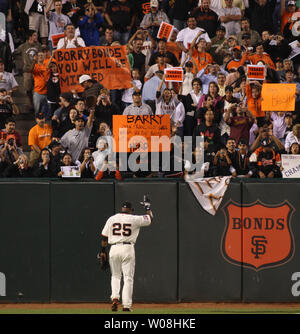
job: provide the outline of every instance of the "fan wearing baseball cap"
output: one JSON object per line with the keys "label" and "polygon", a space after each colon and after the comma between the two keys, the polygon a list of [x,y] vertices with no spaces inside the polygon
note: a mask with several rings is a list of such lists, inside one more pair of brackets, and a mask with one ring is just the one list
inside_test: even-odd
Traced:
{"label": "fan wearing baseball cap", "polygon": [[103,87],[104,89],[103,85],[98,82],[90,77],[90,75],[84,74],[79,77],[79,83],[84,89],[84,93],[83,91],[82,96],[85,100],[88,96],[98,96],[100,93],[100,91]]}
{"label": "fan wearing baseball cap", "polygon": [[88,147],[88,142],[93,126],[95,109],[90,107],[90,112],[86,123],[84,119],[81,115],[75,118],[75,128],[68,130],[62,137],[60,141],[64,149],[68,151],[71,154],[73,161],[77,161],[80,157],[81,153],[85,147]]}
{"label": "fan wearing baseball cap", "polygon": [[242,59],[242,49],[240,45],[237,45],[232,48],[233,59],[227,63],[226,67],[229,72],[232,70],[237,70],[243,64]]}
{"label": "fan wearing baseball cap", "polygon": [[32,167],[37,160],[38,159],[42,149],[43,149],[51,143],[52,139],[52,129],[51,125],[47,124],[45,121],[45,115],[41,112],[37,112],[35,115],[36,125],[31,128],[28,135],[28,144],[31,148],[30,157],[30,164]]}
{"label": "fan wearing baseball cap", "polygon": [[164,11],[159,8],[159,4],[158,0],[151,0],[150,3],[150,12],[144,15],[144,16],[140,24],[140,27],[147,30],[152,36],[152,37],[156,38],[160,25],[163,22],[170,23],[170,21],[167,15]]}
{"label": "fan wearing baseball cap", "polygon": [[[220,55],[220,53],[216,52],[218,48],[221,45],[225,46],[223,43],[225,42],[225,38],[226,30],[224,26],[221,25],[217,27],[215,37],[212,38],[211,43],[210,53],[217,64],[222,65],[223,63],[223,54],[225,54],[225,50],[222,51]],[[229,48],[228,44],[227,46],[226,44],[227,49]]]}
{"label": "fan wearing baseball cap", "polygon": [[[296,1],[290,0],[288,2],[286,7],[286,1],[281,0],[280,10],[281,20],[281,32],[283,32],[285,26],[296,12],[299,12],[299,10],[296,6]],[[295,22],[297,20],[296,18]]]}

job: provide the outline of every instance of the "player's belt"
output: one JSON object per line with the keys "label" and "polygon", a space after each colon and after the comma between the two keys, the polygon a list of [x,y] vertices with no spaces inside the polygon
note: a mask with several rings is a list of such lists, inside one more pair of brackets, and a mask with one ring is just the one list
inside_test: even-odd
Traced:
{"label": "player's belt", "polygon": [[120,243],[115,243],[110,245],[124,244],[130,244],[130,245],[133,243],[129,242],[118,242]]}

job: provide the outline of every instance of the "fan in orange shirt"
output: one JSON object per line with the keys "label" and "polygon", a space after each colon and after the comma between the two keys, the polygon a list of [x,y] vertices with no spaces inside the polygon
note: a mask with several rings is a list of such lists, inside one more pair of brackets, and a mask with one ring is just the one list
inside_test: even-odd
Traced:
{"label": "fan in orange shirt", "polygon": [[44,114],[42,112],[38,112],[35,116],[36,124],[30,130],[28,136],[28,144],[31,148],[30,157],[30,163],[32,167],[33,165],[38,158],[40,153],[41,153],[41,150],[50,144],[52,139],[52,129],[51,125],[47,124],[45,118]]}
{"label": "fan in orange shirt", "polygon": [[34,80],[33,99],[33,103],[35,112],[39,112],[40,108],[43,103],[47,103],[47,83],[50,73],[47,67],[50,59],[46,59],[46,54],[41,50],[34,58],[34,60],[31,65],[29,72],[33,75]]}
{"label": "fan in orange shirt", "polygon": [[265,114],[261,107],[262,100],[261,93],[262,85],[257,81],[251,82],[247,81],[246,87],[247,107],[250,112],[256,118],[258,127],[262,126],[264,120]]}
{"label": "fan in orange shirt", "polygon": [[258,62],[261,62],[268,66],[270,68],[274,70],[276,70],[275,64],[274,63],[269,55],[270,54],[265,53],[264,51],[264,47],[262,43],[260,43],[256,45],[255,49],[256,53],[252,54],[247,49],[246,53],[245,51],[242,57],[242,64],[244,64],[247,60],[251,62],[254,65],[258,64]]}
{"label": "fan in orange shirt", "polygon": [[285,0],[281,0],[280,12],[281,20],[281,32],[283,32],[285,26],[296,12],[300,12],[299,11],[296,6],[296,1],[290,0],[287,4],[287,9],[285,5]]}
{"label": "fan in orange shirt", "polygon": [[242,66],[244,62],[242,60],[242,51],[241,46],[237,45],[232,48],[233,58],[233,59],[228,62],[226,66],[226,70],[229,72],[232,70],[236,70],[241,66]]}
{"label": "fan in orange shirt", "polygon": [[181,55],[182,51],[178,46],[176,42],[177,35],[178,33],[178,31],[175,27],[173,31],[173,32],[170,38],[170,42],[169,40],[166,45],[166,50],[174,54],[176,57],[179,63],[180,63],[181,59]]}
{"label": "fan in orange shirt", "polygon": [[197,65],[197,67],[198,71],[199,71],[209,64],[211,64],[213,63],[213,59],[211,55],[205,51],[207,46],[207,43],[205,39],[204,38],[200,38],[199,42],[198,42],[193,50],[190,50],[190,53],[192,53],[192,57]]}

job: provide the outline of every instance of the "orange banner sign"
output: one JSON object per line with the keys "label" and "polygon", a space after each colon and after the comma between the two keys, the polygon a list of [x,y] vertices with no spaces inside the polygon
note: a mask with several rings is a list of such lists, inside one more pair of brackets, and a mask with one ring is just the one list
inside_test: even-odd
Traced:
{"label": "orange banner sign", "polygon": [[247,76],[248,80],[264,80],[265,78],[265,66],[257,65],[247,65]]}
{"label": "orange banner sign", "polygon": [[167,39],[165,40],[169,41],[171,37],[173,32],[174,26],[165,22],[162,22],[160,25],[160,27],[157,36],[158,39]]}
{"label": "orange banner sign", "polygon": [[164,70],[165,76],[165,81],[168,82],[183,82],[183,75],[184,77],[183,69],[180,67],[174,67],[172,68],[167,68]]}
{"label": "orange banner sign", "polygon": [[60,82],[61,92],[68,92],[75,89],[78,92],[82,92],[83,88],[79,83],[79,77],[84,74],[89,75],[94,80],[101,83],[106,89],[126,89],[132,87],[131,80],[130,67],[127,56],[126,46],[102,46],[98,47],[90,47],[66,49],[59,49],[55,52],[55,56],[60,76]]}
{"label": "orange banner sign", "polygon": [[53,48],[56,48],[59,40],[60,40],[60,39],[65,37],[65,34],[63,33],[59,34],[56,34],[51,36],[52,44]]}
{"label": "orange banner sign", "polygon": [[264,83],[262,87],[262,111],[295,111],[295,104],[296,84],[266,84]]}
{"label": "orange banner sign", "polygon": [[114,152],[155,152],[170,151],[171,124],[169,115],[138,115],[134,116],[126,115],[113,115],[113,128],[114,148]]}

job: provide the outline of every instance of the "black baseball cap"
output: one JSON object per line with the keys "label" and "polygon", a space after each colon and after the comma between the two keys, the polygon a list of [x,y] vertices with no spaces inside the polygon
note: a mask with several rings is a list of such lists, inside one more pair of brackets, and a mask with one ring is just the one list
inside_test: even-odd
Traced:
{"label": "black baseball cap", "polygon": [[72,100],[73,96],[71,93],[67,92],[63,93],[60,95],[60,96],[69,102]]}
{"label": "black baseball cap", "polygon": [[81,120],[85,121],[84,117],[82,115],[78,115],[75,117],[75,121]]}
{"label": "black baseball cap", "polygon": [[228,91],[234,92],[233,91],[233,87],[229,85],[225,87],[225,92]]}
{"label": "black baseball cap", "polygon": [[132,96],[138,96],[142,95],[140,91],[134,91],[132,94]]}
{"label": "black baseball cap", "polygon": [[241,138],[238,143],[238,145],[248,145],[248,143],[246,139],[242,138]]}
{"label": "black baseball cap", "polygon": [[226,30],[224,26],[220,26],[218,27],[217,27],[216,31],[222,31],[226,32]]}
{"label": "black baseball cap", "polygon": [[126,201],[122,204],[122,208],[134,209],[133,208],[131,202],[127,201]]}
{"label": "black baseball cap", "polygon": [[185,67],[193,67],[193,63],[191,61],[187,61],[189,62],[186,62]]}
{"label": "black baseball cap", "polygon": [[51,140],[53,141],[47,146],[51,149],[53,149],[54,148],[63,145],[61,143],[55,140]]}
{"label": "black baseball cap", "polygon": [[35,118],[40,119],[44,119],[45,117],[45,116],[43,112],[38,112],[35,114]]}

